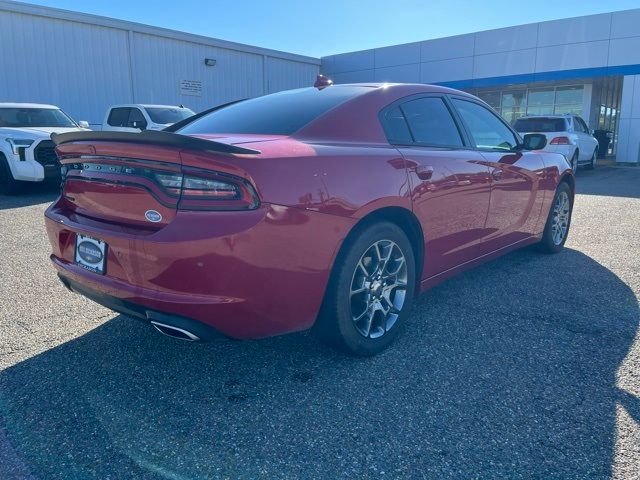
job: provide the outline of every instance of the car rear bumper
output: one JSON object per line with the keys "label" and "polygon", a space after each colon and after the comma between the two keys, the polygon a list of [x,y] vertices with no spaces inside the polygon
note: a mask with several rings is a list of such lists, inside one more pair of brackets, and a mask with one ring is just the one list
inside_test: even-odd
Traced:
{"label": "car rear bumper", "polygon": [[79,282],[59,273],[58,275],[62,283],[71,291],[79,294],[105,307],[120,313],[127,315],[149,322],[159,322],[191,333],[199,340],[206,341],[225,336],[219,332],[206,324],[192,319],[151,309],[142,304],[123,299],[86,286],[86,282]]}
{"label": "car rear bumper", "polygon": [[[46,226],[53,253],[50,260],[71,289],[117,311],[148,319],[148,312],[165,314],[202,323],[229,337],[244,339],[265,337],[310,328],[318,314],[334,258],[341,243],[353,224],[354,220],[305,210],[265,204],[258,210],[250,212],[179,212],[171,224],[154,233],[132,233],[125,228],[101,227],[99,223],[63,211],[54,204],[46,211]],[[101,275],[88,271],[74,263],[74,249],[76,232],[102,239],[108,244],[106,274]]]}

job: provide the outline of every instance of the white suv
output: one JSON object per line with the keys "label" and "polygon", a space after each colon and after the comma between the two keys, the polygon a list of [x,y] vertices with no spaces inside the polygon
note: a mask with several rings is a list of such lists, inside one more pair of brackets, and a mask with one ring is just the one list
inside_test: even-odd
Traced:
{"label": "white suv", "polygon": [[20,103],[0,103],[0,194],[18,194],[25,182],[40,182],[46,179],[60,179],[60,168],[55,152],[53,143],[50,138],[52,133],[63,133],[73,131],[88,130],[88,122],[76,122],[56,106],[40,104]]}
{"label": "white suv", "polygon": [[103,131],[115,131],[138,132],[142,130],[161,130],[171,125],[194,115],[193,111],[183,106],[130,104],[124,105],[117,105],[110,107],[105,116],[102,128]]}
{"label": "white suv", "polygon": [[543,133],[547,138],[547,146],[543,149],[546,151],[564,154],[575,172],[580,164],[591,169],[595,168],[597,162],[598,142],[593,136],[583,119],[576,115],[548,115],[546,116],[528,116],[517,119],[514,124],[514,128],[522,135],[529,133]]}

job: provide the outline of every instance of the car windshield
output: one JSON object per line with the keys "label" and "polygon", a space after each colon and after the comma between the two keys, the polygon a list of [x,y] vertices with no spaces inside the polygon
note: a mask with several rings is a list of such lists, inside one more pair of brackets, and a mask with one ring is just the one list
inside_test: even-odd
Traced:
{"label": "car windshield", "polygon": [[371,91],[371,87],[355,86],[333,86],[321,89],[315,88],[308,88],[284,91],[235,103],[212,112],[200,118],[180,129],[178,133],[187,134],[232,133],[290,135],[299,130],[308,123],[336,106],[365,92]]}
{"label": "car windshield", "polygon": [[20,128],[29,127],[78,127],[72,119],[59,109],[47,108],[0,108],[0,127]]}
{"label": "car windshield", "polygon": [[562,118],[555,118],[537,117],[535,118],[521,118],[517,120],[514,125],[514,129],[519,132],[558,132],[566,130],[565,120]]}
{"label": "car windshield", "polygon": [[194,115],[194,112],[187,108],[181,108],[177,107],[173,108],[167,107],[144,107],[153,123],[161,124],[173,124]]}

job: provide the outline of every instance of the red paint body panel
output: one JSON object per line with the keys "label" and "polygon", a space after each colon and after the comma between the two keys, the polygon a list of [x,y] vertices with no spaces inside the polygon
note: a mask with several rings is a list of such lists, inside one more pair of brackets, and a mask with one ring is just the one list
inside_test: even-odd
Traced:
{"label": "red paint body panel", "polygon": [[[354,223],[351,219],[292,208],[264,204],[260,209],[247,212],[179,212],[171,225],[151,234],[141,235],[130,232],[106,231],[93,222],[80,217],[71,218],[65,211],[53,206],[47,211],[47,230],[53,249],[52,260],[61,273],[94,289],[148,308],[191,318],[212,326],[226,335],[237,338],[256,338],[309,328],[315,320],[336,250]],[[102,238],[109,246],[107,275],[100,276],[72,264],[75,232]]]}
{"label": "red paint body panel", "polygon": [[[261,154],[231,155],[208,151],[182,150],[135,143],[101,142],[76,142],[58,147],[64,166],[95,162],[101,169],[80,168],[68,174],[61,197],[46,211],[46,226],[52,249],[52,262],[61,274],[96,291],[151,309],[197,320],[235,338],[256,338],[309,328],[316,319],[336,256],[348,234],[363,217],[387,207],[401,208],[414,217],[423,234],[422,291],[456,273],[540,238],[556,187],[563,176],[573,175],[562,156],[540,152],[506,153],[462,149],[395,147],[388,143],[377,113],[397,99],[420,93],[462,94],[449,89],[424,85],[377,86],[322,115],[292,135],[197,135],[218,142],[245,145]],[[255,210],[223,211],[181,211],[180,198],[158,184],[154,173],[175,174],[185,171],[213,171],[256,192],[261,205]],[[97,237],[108,244],[106,274],[101,276],[73,264],[76,233]],[[163,218],[155,224],[144,219],[146,210],[155,210]]]}

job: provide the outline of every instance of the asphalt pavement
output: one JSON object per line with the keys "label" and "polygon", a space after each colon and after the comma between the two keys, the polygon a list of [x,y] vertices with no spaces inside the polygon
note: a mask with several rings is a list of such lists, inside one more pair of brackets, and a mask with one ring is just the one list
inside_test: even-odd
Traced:
{"label": "asphalt pavement", "polygon": [[572,229],[564,252],[548,256],[529,249],[518,251],[448,281],[421,296],[404,331],[391,348],[375,358],[352,358],[332,351],[305,333],[243,343],[224,339],[208,344],[192,344],[163,337],[146,325],[114,313],[62,288],[48,262],[49,248],[43,224],[43,212],[56,193],[36,187],[18,198],[0,197],[0,478],[190,479],[195,478],[335,479],[342,478],[640,478],[640,168],[602,167],[593,172],[580,170]]}

